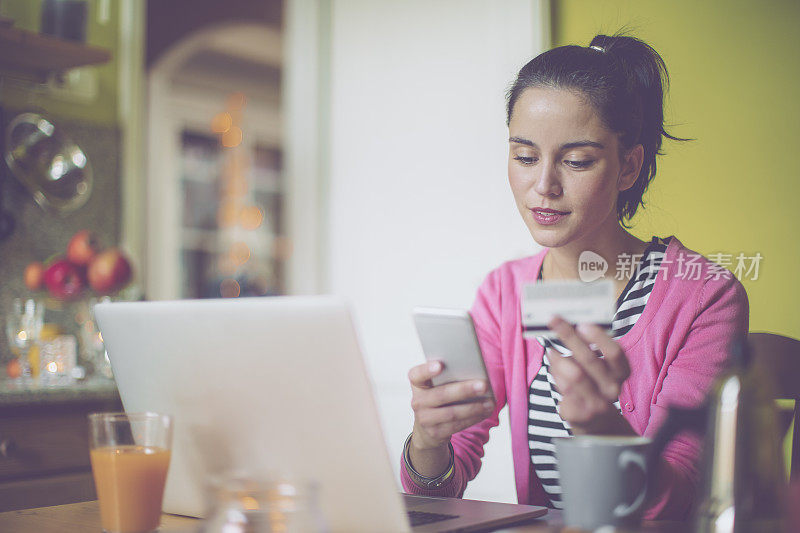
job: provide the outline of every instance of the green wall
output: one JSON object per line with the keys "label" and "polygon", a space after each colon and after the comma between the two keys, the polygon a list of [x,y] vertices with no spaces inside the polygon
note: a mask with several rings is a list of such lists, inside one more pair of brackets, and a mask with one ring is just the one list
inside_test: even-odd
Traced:
{"label": "green wall", "polygon": [[742,279],[751,301],[750,330],[771,331],[800,338],[800,318],[795,310],[800,299],[800,283],[792,276],[800,262],[800,247],[795,233],[800,227],[800,210],[796,204],[800,191],[800,165],[796,164],[800,135],[797,123],[800,116],[800,31],[800,1],[767,1],[763,2],[675,0],[670,2],[569,0],[552,2],[554,45],[573,44],[587,45],[596,33],[613,33],[622,28],[651,44],[663,57],[669,70],[671,85],[665,115],[673,135],[697,139],[689,143],[666,142],[657,175],[647,195],[648,208],[635,219],[634,233],[641,237],[675,235],[687,246],[706,255],[720,252],[750,256],[760,251],[762,258],[758,280]]}
{"label": "green wall", "polygon": [[[6,84],[0,90],[0,104],[11,109],[25,109],[30,107],[43,108],[48,115],[59,119],[76,120],[106,125],[117,124],[117,119],[119,28],[119,8],[117,0],[108,1],[109,11],[108,21],[102,24],[98,21],[99,0],[88,0],[87,44],[108,49],[113,56],[109,62],[92,68],[96,70],[98,78],[98,94],[96,99],[87,103],[78,103],[60,100],[15,84]],[[13,18],[15,27],[38,32],[40,28],[42,0],[0,0],[0,15]]]}

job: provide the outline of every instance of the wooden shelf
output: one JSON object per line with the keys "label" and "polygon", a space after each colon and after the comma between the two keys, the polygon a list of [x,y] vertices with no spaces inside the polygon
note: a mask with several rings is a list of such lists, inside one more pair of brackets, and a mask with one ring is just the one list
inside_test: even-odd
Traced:
{"label": "wooden shelf", "polygon": [[43,80],[51,73],[63,71],[82,66],[104,63],[111,59],[111,52],[104,49],[8,26],[0,26],[0,75],[9,72]]}

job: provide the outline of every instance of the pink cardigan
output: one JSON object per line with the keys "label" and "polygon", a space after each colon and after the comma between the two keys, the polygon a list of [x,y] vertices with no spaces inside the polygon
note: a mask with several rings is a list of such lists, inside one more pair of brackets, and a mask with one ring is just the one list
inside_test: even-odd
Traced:
{"label": "pink cardigan", "polygon": [[[621,388],[620,399],[623,415],[638,434],[651,437],[664,421],[669,406],[696,406],[703,400],[714,378],[726,365],[728,344],[733,337],[748,332],[748,300],[743,286],[731,274],[683,246],[676,237],[670,237],[662,267],[644,311],[634,326],[618,341],[628,356],[632,374]],[[508,402],[513,456],[518,503],[546,505],[548,499],[532,468],[528,445],[528,390],[542,363],[543,349],[537,341],[522,339],[520,318],[520,296],[522,283],[536,281],[546,249],[534,256],[505,263],[489,274],[480,287],[471,311],[497,403],[493,416],[452,436],[451,441],[455,451],[455,474],[451,481],[436,490],[425,490],[414,483],[401,463],[401,483],[408,493],[435,496],[461,497],[468,482],[477,475],[490,429],[498,424],[498,412]],[[699,438],[684,432],[666,447],[659,471],[659,490],[644,517],[651,519],[680,519],[688,517],[698,480]],[[699,273],[689,264],[702,266]]]}

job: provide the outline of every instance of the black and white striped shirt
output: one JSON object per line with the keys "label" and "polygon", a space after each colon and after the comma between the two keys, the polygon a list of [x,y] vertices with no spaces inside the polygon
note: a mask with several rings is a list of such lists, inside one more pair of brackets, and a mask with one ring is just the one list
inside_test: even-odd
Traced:
{"label": "black and white striped shirt", "polygon": [[[529,390],[529,405],[528,434],[530,454],[533,467],[549,498],[551,507],[561,509],[561,491],[559,474],[555,456],[555,448],[551,441],[555,437],[567,437],[572,435],[569,424],[560,417],[557,407],[562,398],[555,387],[554,380],[549,371],[549,360],[545,354],[540,370],[531,383]],[[660,265],[667,247],[667,241],[653,237],[623,292],[617,302],[617,307],[612,325],[611,336],[615,339],[620,338],[632,328],[643,311],[658,275]],[[549,347],[564,355],[570,356],[571,352],[557,339],[549,340],[542,337],[537,337],[538,342],[544,346],[546,352]],[[619,410],[620,406],[618,399],[613,405]]]}

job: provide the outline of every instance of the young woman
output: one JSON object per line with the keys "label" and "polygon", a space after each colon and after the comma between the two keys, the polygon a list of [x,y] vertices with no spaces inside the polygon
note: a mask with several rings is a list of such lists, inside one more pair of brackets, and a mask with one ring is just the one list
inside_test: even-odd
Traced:
{"label": "young woman", "polygon": [[[663,87],[668,79],[665,66],[657,51],[633,37],[597,35],[588,47],[562,46],[543,53],[522,68],[508,94],[507,119],[510,137],[508,177],[520,213],[534,240],[545,248],[538,255],[505,263],[486,276],[471,311],[496,401],[448,406],[450,402],[483,395],[485,382],[464,382],[432,387],[430,379],[442,370],[438,363],[416,366],[409,371],[415,423],[404,450],[401,472],[403,486],[409,493],[458,497],[478,472],[490,428],[497,426],[499,410],[508,402],[518,502],[560,508],[561,493],[552,437],[579,434],[653,435],[663,422],[669,406],[695,406],[702,401],[714,377],[726,366],[728,343],[748,331],[748,301],[742,285],[729,273],[683,246],[675,236],[642,241],[625,231],[656,171],[656,159],[664,136],[673,140],[663,126]],[[614,279],[618,298],[611,336],[595,325],[572,326],[556,316],[549,325],[559,340],[523,340],[520,319],[521,285],[538,281],[578,279],[579,257],[587,249],[603,257],[610,267],[605,277]],[[677,438],[664,450],[657,472],[658,490],[645,517],[679,519],[687,517],[698,481],[699,440],[689,435]]]}

